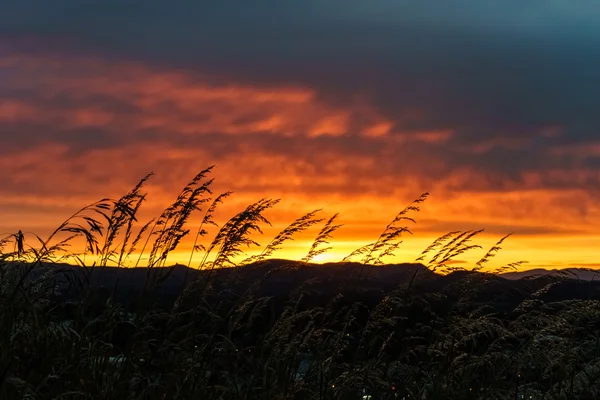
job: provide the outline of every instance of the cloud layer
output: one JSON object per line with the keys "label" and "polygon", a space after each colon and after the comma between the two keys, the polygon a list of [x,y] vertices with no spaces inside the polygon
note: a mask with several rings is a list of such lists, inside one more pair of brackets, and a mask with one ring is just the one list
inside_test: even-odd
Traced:
{"label": "cloud layer", "polygon": [[[233,206],[267,195],[287,198],[276,216],[282,220],[293,218],[298,210],[323,207],[346,214],[347,222],[361,228],[349,228],[343,237],[357,240],[375,233],[404,204],[424,191],[432,192],[432,201],[425,209],[422,231],[428,236],[447,230],[486,227],[496,233],[514,231],[528,237],[591,236],[600,219],[600,121],[598,93],[600,89],[600,53],[596,45],[600,32],[593,21],[600,8],[585,0],[570,3],[533,1],[515,14],[506,2],[478,3],[465,0],[453,0],[438,7],[426,7],[423,2],[349,1],[307,2],[301,9],[286,1],[264,2],[253,8],[242,2],[182,2],[167,12],[158,2],[102,3],[86,8],[71,0],[53,6],[34,0],[1,7],[0,25],[0,164],[1,230],[17,230],[19,223],[42,230],[51,226],[52,218],[42,218],[32,209],[38,203],[38,214],[66,215],[65,209],[99,197],[122,194],[150,169],[158,172],[152,187],[157,207],[198,170],[216,163],[219,186],[238,193]],[[26,13],[25,2],[37,11]]]}

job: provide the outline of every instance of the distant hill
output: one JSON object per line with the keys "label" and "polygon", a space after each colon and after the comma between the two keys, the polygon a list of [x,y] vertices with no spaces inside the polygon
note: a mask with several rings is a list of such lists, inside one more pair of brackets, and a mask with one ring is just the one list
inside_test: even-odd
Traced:
{"label": "distant hill", "polygon": [[122,293],[129,293],[143,289],[147,281],[160,282],[157,294],[164,296],[177,296],[186,283],[196,280],[205,280],[210,277],[213,286],[244,289],[251,283],[261,282],[262,295],[274,295],[291,292],[303,286],[319,287],[320,289],[336,291],[340,288],[370,287],[387,292],[396,289],[399,285],[409,282],[415,274],[419,281],[439,276],[421,264],[391,264],[376,266],[345,262],[341,263],[314,264],[280,259],[272,259],[240,267],[209,270],[199,270],[180,265],[164,268],[154,268],[150,270],[144,267],[132,268],[101,267],[87,268],[65,264],[49,264],[37,269],[30,276],[37,277],[50,270],[67,272],[55,276],[64,289],[73,288],[73,278],[89,277],[94,286]]}
{"label": "distant hill", "polygon": [[[250,295],[254,298],[270,298],[275,309],[282,310],[288,300],[302,298],[303,308],[325,307],[335,299],[343,298],[346,304],[359,303],[368,308],[373,306],[392,293],[413,294],[440,302],[439,307],[457,307],[479,313],[491,307],[498,313],[510,313],[531,295],[538,301],[555,301],[600,298],[600,278],[595,271],[583,269],[551,270],[540,269],[499,275],[467,271],[455,271],[445,275],[434,273],[421,264],[393,264],[378,266],[348,263],[313,264],[290,260],[272,259],[240,267],[217,269],[212,271],[191,269],[181,265],[163,268],[125,268],[105,267],[85,268],[68,265],[45,265],[36,269],[31,278],[42,275],[54,277],[57,283],[56,298],[65,301],[67,311],[80,301],[83,287],[90,285],[94,304],[100,306],[110,298],[116,303],[122,304],[127,310],[136,310],[139,304],[151,304],[159,309],[168,310],[178,298],[186,283],[195,281],[200,284],[190,289],[202,291],[207,287],[211,297],[233,300]],[[415,313],[423,311],[417,306]]]}
{"label": "distant hill", "polygon": [[[285,270],[287,275],[293,270],[298,277],[309,279],[319,277],[347,279],[361,275],[365,278],[393,285],[410,278],[417,270],[419,278],[439,276],[420,263],[385,264],[380,266],[366,265],[354,262],[334,262],[322,264],[316,264],[284,259],[270,259],[240,267],[217,269],[211,272],[198,270],[181,265],[176,265],[164,268],[155,268],[150,274],[146,267],[128,268],[104,267],[87,268],[96,278],[101,280],[102,284],[113,285],[119,282],[127,286],[137,286],[149,275],[161,275],[165,270],[170,270],[169,276],[165,282],[167,286],[181,284],[186,280],[192,280],[209,273],[214,277],[225,277],[235,274],[250,278],[260,278],[265,274],[271,274]],[[502,273],[497,276],[510,280],[527,279],[543,276],[552,276],[584,280],[600,280],[600,270],[580,268],[550,269],[539,268],[528,270]],[[83,269],[79,266],[67,264],[46,264],[46,268],[66,270],[76,273],[83,273]]]}
{"label": "distant hill", "polygon": [[582,268],[551,269],[551,270],[539,268],[525,271],[502,273],[500,276],[507,279],[513,280],[526,279],[530,279],[542,276],[553,276],[581,280],[585,281],[600,280],[600,271]]}
{"label": "distant hill", "polygon": [[256,286],[256,295],[284,297],[300,290],[322,293],[348,293],[356,291],[375,293],[387,293],[407,285],[416,274],[415,284],[424,289],[436,291],[465,279],[483,279],[495,285],[493,291],[503,292],[515,286],[505,286],[511,281],[536,281],[540,284],[556,280],[567,281],[600,281],[600,271],[577,268],[557,270],[536,269],[525,271],[504,273],[497,276],[463,271],[444,276],[433,272],[421,264],[404,263],[375,266],[344,262],[320,264],[315,264],[279,259],[271,259],[241,267],[201,271],[181,265],[164,268],[156,268],[149,270],[145,267],[133,268],[98,267],[85,269],[81,267],[64,264],[47,265],[36,270],[33,276],[38,276],[49,270],[61,270],[67,272],[56,275],[62,293],[71,293],[67,297],[76,296],[78,284],[73,284],[89,275],[91,284],[107,295],[112,293],[121,300],[127,300],[144,289],[148,282],[160,284],[153,291],[161,301],[169,303],[175,300],[187,283],[197,280],[204,283],[210,278],[211,286],[217,290],[225,290],[234,293],[242,293],[252,286]]}

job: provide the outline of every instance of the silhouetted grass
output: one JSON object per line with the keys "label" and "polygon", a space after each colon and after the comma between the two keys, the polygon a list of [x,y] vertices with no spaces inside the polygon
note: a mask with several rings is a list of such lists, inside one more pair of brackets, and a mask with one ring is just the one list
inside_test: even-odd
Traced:
{"label": "silhouetted grass", "polygon": [[[327,219],[319,217],[320,209],[300,216],[263,247],[253,238],[269,222],[264,213],[279,203],[276,199],[260,199],[218,227],[212,216],[231,193],[212,196],[212,166],[194,176],[175,199],[155,220],[138,222],[139,211],[146,200],[144,185],[152,175],[145,176],[130,192],[118,199],[105,199],[78,210],[45,239],[21,232],[0,239],[0,399],[443,399],[600,399],[600,286],[596,283],[549,277],[512,282],[483,271],[509,235],[500,239],[470,270],[454,267],[456,258],[481,246],[471,243],[481,231],[451,232],[437,239],[415,258],[417,263],[393,266],[384,263],[402,243],[427,192],[397,214],[375,241],[352,252],[342,263],[316,267],[308,262],[332,248],[327,246],[338,228],[337,214]],[[306,256],[299,262],[270,259],[274,254],[298,234],[323,224]],[[170,255],[191,232],[187,227],[194,215],[201,215],[201,224],[195,232],[187,266],[166,266]],[[496,268],[497,272],[523,264],[519,262]],[[78,268],[60,263],[64,260],[77,262]],[[217,230],[205,246],[210,228]],[[246,256],[247,249],[259,250],[255,255]]]}

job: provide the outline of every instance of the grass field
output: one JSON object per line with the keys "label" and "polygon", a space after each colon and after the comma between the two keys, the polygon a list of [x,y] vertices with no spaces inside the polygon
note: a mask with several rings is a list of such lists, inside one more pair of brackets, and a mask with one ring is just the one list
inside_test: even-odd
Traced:
{"label": "grass field", "polygon": [[[248,206],[220,227],[212,220],[216,209],[231,193],[212,194],[211,167],[196,175],[162,214],[152,221],[138,221],[136,217],[147,198],[143,188],[150,174],[120,199],[104,199],[80,209],[46,238],[18,232],[0,240],[0,399],[502,399],[600,399],[600,283],[573,279],[567,274],[507,281],[499,274],[516,269],[523,261],[495,267],[494,257],[508,236],[504,236],[474,265],[457,267],[452,261],[479,246],[475,242],[480,231],[452,232],[442,236],[406,264],[387,264],[412,226],[426,193],[398,213],[373,242],[352,252],[337,263],[318,265],[310,263],[330,249],[338,224],[336,215],[321,219],[318,209],[299,217],[261,248],[254,238],[268,222],[263,213],[277,204],[276,199],[262,199]],[[305,257],[295,261],[274,259],[273,254],[295,236],[312,227],[319,231]],[[195,242],[187,265],[168,265],[168,257],[185,238]],[[185,226],[193,215],[203,218],[199,230],[191,232]]]}

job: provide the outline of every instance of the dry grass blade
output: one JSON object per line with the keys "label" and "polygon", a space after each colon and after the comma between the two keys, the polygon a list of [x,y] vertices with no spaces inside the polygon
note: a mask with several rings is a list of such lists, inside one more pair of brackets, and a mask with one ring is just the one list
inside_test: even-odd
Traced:
{"label": "dry grass blade", "polygon": [[[136,250],[136,248],[139,243],[148,229],[156,222],[154,221],[156,220],[152,219],[149,221],[141,228],[131,244],[125,256],[125,259],[128,259]],[[139,263],[139,258],[138,261]]]}
{"label": "dry grass blade", "polygon": [[236,265],[235,258],[243,253],[242,247],[260,246],[258,243],[250,238],[250,234],[255,232],[262,233],[259,223],[271,224],[261,213],[275,206],[280,200],[262,199],[257,202],[249,206],[243,211],[239,213],[228,221],[219,231],[206,252],[199,268],[202,269],[206,266],[208,258],[213,251],[217,249],[217,254],[214,261],[211,264],[211,269],[217,267],[230,267]]}
{"label": "dry grass blade", "polygon": [[113,248],[113,244],[118,236],[122,228],[126,226],[126,230],[125,237],[122,244],[117,265],[121,264],[134,222],[136,222],[136,214],[141,206],[145,198],[145,194],[140,193],[143,186],[154,173],[150,173],[143,177],[133,189],[115,202],[112,211],[110,215],[101,214],[105,217],[107,223],[106,232],[104,236],[104,243],[99,253],[99,259],[98,264],[105,267],[110,260],[117,261],[112,259],[117,253],[117,249]]}
{"label": "dry grass blade", "polygon": [[[411,212],[416,212],[420,211],[418,204],[424,203],[430,193],[424,193],[396,215],[394,219],[389,223],[376,241],[353,251],[350,255],[344,258],[343,261],[351,261],[352,258],[359,255],[365,255],[360,263],[367,264],[380,261],[383,254],[388,255],[393,254],[393,250],[397,248],[399,243],[395,241],[404,233],[411,233],[407,226],[397,226],[398,223],[405,221],[414,223],[416,222],[413,218],[406,216]],[[379,258],[374,256],[380,252]]]}
{"label": "dry grass blade", "polygon": [[248,258],[239,264],[243,265],[254,262],[260,262],[271,256],[274,252],[280,249],[283,243],[289,240],[293,240],[294,235],[296,235],[306,230],[316,224],[323,222],[323,219],[319,219],[315,218],[316,214],[322,210],[314,210],[297,219],[276,235],[273,239],[263,250],[260,254]]}
{"label": "dry grass blade", "polygon": [[[165,209],[156,221],[150,233],[142,250],[143,253],[151,235],[156,236],[151,248],[148,259],[148,267],[152,268],[166,261],[169,253],[175,249],[183,238],[190,232],[184,227],[193,212],[200,209],[200,205],[211,200],[203,196],[212,194],[210,189],[213,179],[203,181],[215,166],[210,166],[199,173],[188,183],[180,193],[172,205]],[[160,230],[155,231],[155,227],[160,227]]]}
{"label": "dry grass blade", "polygon": [[329,244],[328,239],[332,239],[332,234],[343,226],[342,224],[333,224],[339,215],[340,214],[336,213],[328,220],[319,233],[315,240],[312,244],[307,254],[302,260],[304,262],[309,262],[316,257],[328,251],[332,248],[331,246],[322,248],[319,248],[320,246]]}
{"label": "dry grass blade", "polygon": [[508,237],[512,235],[511,233],[510,233],[500,239],[495,245],[491,247],[489,251],[478,261],[473,269],[473,271],[477,271],[481,270],[490,259],[494,257],[496,253],[502,249],[501,245]]}
{"label": "dry grass blade", "polygon": [[[41,243],[43,249],[39,254],[39,258],[37,262],[45,261],[50,261],[57,253],[64,252],[69,243],[74,239],[80,237],[84,238],[86,246],[86,252],[97,255],[100,251],[98,244],[98,238],[102,236],[103,230],[103,225],[96,219],[90,216],[90,214],[100,214],[107,218],[106,211],[111,209],[111,205],[115,202],[107,198],[99,201],[84,207],[67,219],[57,228],[52,232],[48,238]],[[51,242],[60,235],[65,233],[68,234],[68,238],[60,240],[55,245]],[[87,227],[77,222],[79,220],[83,221]]]}
{"label": "dry grass blade", "polygon": [[[132,209],[132,214],[131,218],[128,218],[127,225],[125,233],[123,242],[121,248],[119,252],[119,258],[117,264],[117,266],[121,267],[127,258],[130,253],[127,249],[133,232],[133,225],[137,220],[135,217],[146,198],[146,195],[142,195],[135,204]],[[134,247],[135,243],[135,239],[133,244],[130,247]]]}
{"label": "dry grass blade", "polygon": [[[483,232],[483,229],[475,231],[467,231],[460,234],[441,249],[428,265],[433,271],[440,269],[448,268],[448,264],[456,257],[468,251],[481,248],[479,245],[470,245],[468,244],[473,237]],[[439,257],[442,259],[438,261]]]}
{"label": "dry grass blade", "polygon": [[202,246],[197,244],[200,237],[205,235],[208,233],[205,228],[206,225],[218,226],[213,219],[213,215],[217,208],[220,203],[221,205],[223,201],[233,193],[229,191],[221,194],[215,198],[215,199],[207,210],[203,218],[199,227],[190,253],[190,257],[188,263],[188,268],[190,267],[192,262],[193,256],[196,250],[207,250]]}
{"label": "dry grass blade", "polygon": [[436,262],[433,268],[434,271],[438,269],[449,269],[448,264],[452,261],[458,256],[471,250],[482,248],[480,245],[470,245],[469,243],[473,237],[474,237],[484,231],[482,229],[475,231],[468,231],[463,235],[459,235],[460,239],[452,242],[454,243],[446,249],[444,254],[441,260]]}
{"label": "dry grass blade", "polygon": [[342,262],[348,262],[352,261],[355,257],[361,256],[370,251],[370,250],[374,244],[375,243],[370,243],[352,251],[350,254],[342,259]]}
{"label": "dry grass blade", "polygon": [[459,234],[461,231],[455,231],[444,234],[436,239],[424,250],[420,254],[415,260],[414,262],[419,262],[424,261],[425,257],[440,246],[447,240],[451,239],[455,235]]}
{"label": "dry grass blade", "polygon": [[508,271],[517,271],[519,267],[528,263],[528,261],[520,261],[511,263],[495,269],[494,270],[490,272],[494,274],[499,274],[504,273]]}
{"label": "dry grass blade", "polygon": [[470,233],[472,231],[467,231],[463,232],[458,232],[458,235],[451,240],[438,251],[432,258],[428,264],[429,265],[435,265],[438,259],[448,253],[455,245],[458,242],[464,237]]}

